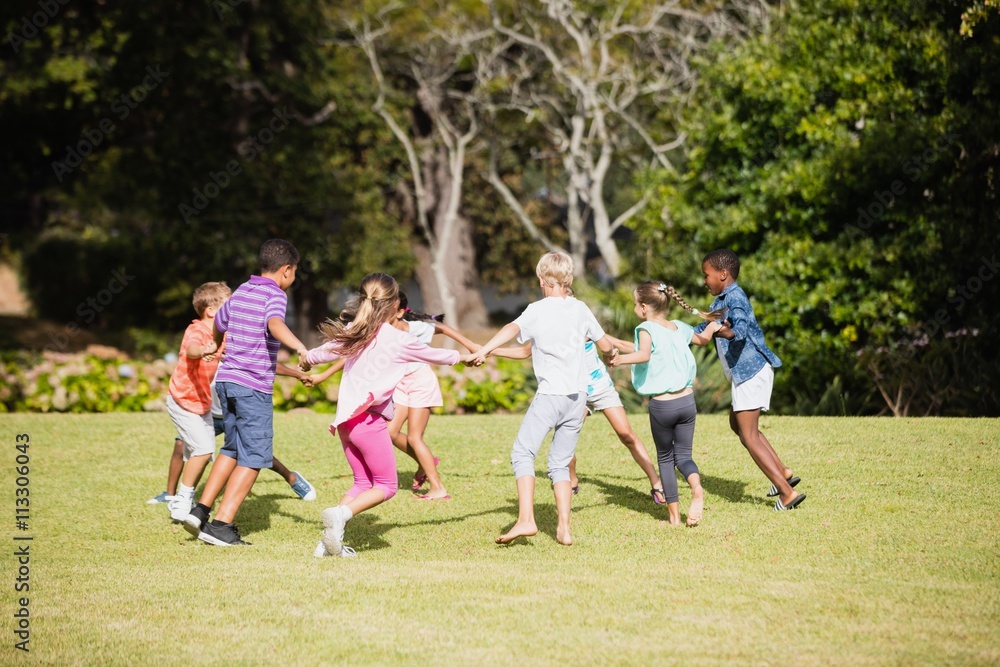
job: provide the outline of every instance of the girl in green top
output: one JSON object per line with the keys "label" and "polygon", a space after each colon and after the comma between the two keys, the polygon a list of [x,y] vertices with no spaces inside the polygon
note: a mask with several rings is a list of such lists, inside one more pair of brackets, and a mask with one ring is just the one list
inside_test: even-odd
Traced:
{"label": "girl in green top", "polygon": [[[656,447],[660,474],[664,489],[670,524],[680,526],[679,497],[674,467],[679,470],[691,487],[692,499],[687,518],[687,526],[696,526],[702,518],[704,498],[699,471],[691,456],[696,413],[692,386],[696,375],[696,364],[689,344],[705,345],[721,327],[718,321],[722,313],[701,314],[686,303],[671,286],[659,282],[643,282],[634,291],[635,314],[643,321],[636,329],[634,343],[613,339],[616,349],[623,353],[610,360],[609,366],[632,365],[632,382],[639,393],[650,397],[649,408],[651,430]],[[687,310],[711,321],[702,333],[696,334],[691,326],[679,320],[666,320],[671,299]]]}

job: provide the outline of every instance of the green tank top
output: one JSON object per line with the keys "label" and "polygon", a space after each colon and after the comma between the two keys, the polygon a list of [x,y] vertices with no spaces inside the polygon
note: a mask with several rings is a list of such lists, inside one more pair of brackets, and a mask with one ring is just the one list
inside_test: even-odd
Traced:
{"label": "green tank top", "polygon": [[639,347],[639,331],[645,331],[650,335],[652,342],[652,349],[649,361],[643,364],[636,364],[631,367],[632,380],[635,390],[642,395],[651,396],[680,391],[687,387],[692,387],[696,376],[696,363],[689,346],[694,332],[693,328],[684,322],[673,320],[676,330],[671,330],[661,325],[651,322],[644,322],[635,329],[634,340],[637,351]]}

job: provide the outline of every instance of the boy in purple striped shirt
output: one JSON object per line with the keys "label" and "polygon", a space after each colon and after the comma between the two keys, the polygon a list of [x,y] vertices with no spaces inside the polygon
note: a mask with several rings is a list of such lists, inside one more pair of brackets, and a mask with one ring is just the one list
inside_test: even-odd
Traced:
{"label": "boy in purple striped shirt", "polygon": [[[225,443],[212,469],[199,503],[184,520],[184,526],[191,533],[207,543],[220,546],[249,545],[241,537],[233,521],[243,501],[249,493],[261,468],[271,468],[273,455],[273,387],[278,351],[282,343],[302,356],[306,353],[305,347],[284,322],[287,300],[285,292],[294,282],[299,256],[295,247],[287,241],[272,238],[262,245],[259,255],[260,276],[254,275],[237,289],[216,314],[214,322],[214,338],[217,346],[226,337],[226,351],[216,376],[216,391],[222,405],[225,428]],[[212,503],[225,486],[225,494],[213,521],[207,521],[211,507],[203,502]]]}

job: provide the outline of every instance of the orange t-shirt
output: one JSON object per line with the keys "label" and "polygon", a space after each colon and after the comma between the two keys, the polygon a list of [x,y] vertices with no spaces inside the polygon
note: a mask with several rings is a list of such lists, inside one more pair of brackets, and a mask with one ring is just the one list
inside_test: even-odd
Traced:
{"label": "orange t-shirt", "polygon": [[193,320],[186,330],[181,342],[178,363],[170,379],[168,390],[170,394],[181,408],[190,412],[201,415],[210,412],[212,403],[210,388],[225,346],[225,341],[219,348],[213,361],[207,361],[202,358],[189,358],[186,353],[188,346],[206,346],[213,340],[211,329],[200,320]]}

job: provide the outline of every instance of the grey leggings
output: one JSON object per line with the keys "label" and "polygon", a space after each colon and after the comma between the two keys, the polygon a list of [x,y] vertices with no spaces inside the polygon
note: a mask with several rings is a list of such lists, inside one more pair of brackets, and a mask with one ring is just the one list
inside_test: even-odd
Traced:
{"label": "grey leggings", "polygon": [[700,472],[692,457],[692,446],[696,415],[696,406],[693,394],[681,398],[670,400],[649,400],[650,427],[657,452],[659,470],[667,503],[674,503],[679,501],[677,481],[674,472],[675,465],[685,479]]}

